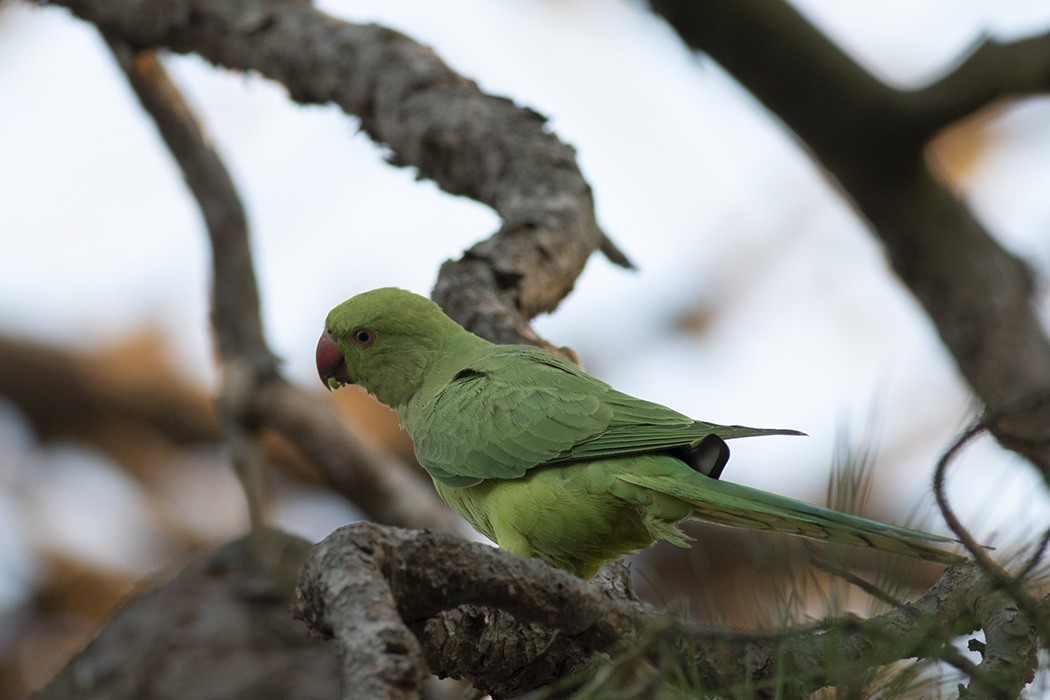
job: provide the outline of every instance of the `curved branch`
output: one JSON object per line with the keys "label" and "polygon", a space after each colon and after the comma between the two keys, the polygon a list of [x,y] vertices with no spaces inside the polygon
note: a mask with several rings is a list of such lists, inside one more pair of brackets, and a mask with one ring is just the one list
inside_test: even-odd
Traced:
{"label": "curved branch", "polygon": [[946,497],[944,484],[948,467],[957,453],[974,437],[984,431],[994,420],[995,416],[987,416],[975,423],[961,434],[938,461],[933,481],[935,496],[942,515],[952,531],[961,541],[988,578],[992,582],[1006,594],[1012,607],[1024,613],[1030,624],[1030,633],[1034,638],[1037,633],[1043,635],[1045,643],[1050,644],[1050,622],[1040,604],[1025,590],[1024,579],[1031,566],[1026,566],[1015,576],[1011,575],[989,557],[957,518]]}
{"label": "curved branch", "polygon": [[272,375],[276,370],[276,359],[268,349],[263,335],[256,281],[248,241],[248,223],[239,196],[219,156],[209,144],[187,104],[167,75],[153,51],[133,52],[125,42],[107,36],[107,42],[145,110],[151,117],[184,175],[185,180],[204,217],[212,249],[213,267],[212,320],[223,365],[223,381],[218,404],[225,441],[231,448],[233,466],[246,496],[251,527],[263,527],[267,487],[266,462],[257,432],[245,419],[243,403],[257,379]]}
{"label": "curved branch", "polygon": [[976,611],[985,634],[985,643],[978,646],[983,658],[967,687],[960,689],[959,700],[993,700],[999,698],[1017,698],[1026,684],[1032,681],[1036,664],[1036,635],[1030,622],[1018,608],[1016,601],[1004,591],[993,591],[977,600]]}
{"label": "curved branch", "polygon": [[[545,130],[545,118],[506,99],[483,94],[476,85],[448,68],[431,50],[395,31],[372,25],[356,25],[336,20],[303,3],[248,0],[218,3],[207,0],[155,0],[144,13],[140,0],[57,0],[105,32],[139,48],[167,47],[182,53],[195,52],[225,67],[256,71],[284,84],[293,99],[303,103],[333,103],[360,119],[363,131],[391,148],[395,165],[410,165],[451,194],[467,196],[492,207],[504,221],[499,233],[469,249],[461,260],[445,268],[434,296],[456,320],[495,340],[539,341],[535,335],[523,331],[522,324],[540,312],[553,310],[570,290],[592,252],[600,249],[616,264],[631,265],[606,237],[595,220],[590,189],[576,165],[573,149]],[[487,290],[490,306],[479,308],[462,291],[479,283]]]}
{"label": "curved branch", "polygon": [[327,599],[308,606],[300,605],[297,616],[326,637],[336,637],[342,665],[346,698],[387,700],[421,698],[423,682],[427,669],[417,640],[402,622],[395,599],[382,577],[374,575],[375,571],[388,569],[384,550],[365,548],[331,553],[327,538],[313,552],[325,563],[310,570],[316,587],[305,591],[297,587],[297,596],[311,601],[316,591],[323,590]]}

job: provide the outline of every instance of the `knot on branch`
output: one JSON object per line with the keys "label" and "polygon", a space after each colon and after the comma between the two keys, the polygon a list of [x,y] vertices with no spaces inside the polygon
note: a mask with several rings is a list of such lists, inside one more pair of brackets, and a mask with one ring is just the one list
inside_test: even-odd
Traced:
{"label": "knot on branch", "polygon": [[[386,669],[392,672],[404,669],[406,662],[419,670],[420,683],[428,665],[435,673],[468,678],[487,692],[519,692],[554,682],[595,655],[638,633],[649,619],[649,609],[535,559],[521,558],[479,543],[468,542],[452,536],[358,523],[337,530],[313,549],[304,562],[299,581],[297,615],[318,631],[336,637],[347,676],[354,679]],[[417,636],[425,642],[426,650],[421,649]]]}

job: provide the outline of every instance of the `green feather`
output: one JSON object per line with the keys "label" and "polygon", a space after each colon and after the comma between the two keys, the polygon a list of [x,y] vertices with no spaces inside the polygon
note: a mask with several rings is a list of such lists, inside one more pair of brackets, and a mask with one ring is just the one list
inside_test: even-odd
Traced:
{"label": "green feather", "polygon": [[921,558],[945,564],[956,564],[965,561],[963,557],[934,547],[931,543],[953,543],[952,539],[842,513],[730,482],[717,481],[698,474],[678,474],[671,476],[629,473],[621,473],[616,477],[628,483],[677,497],[693,505],[692,517],[719,524],[793,534],[840,544],[874,548],[907,556]]}

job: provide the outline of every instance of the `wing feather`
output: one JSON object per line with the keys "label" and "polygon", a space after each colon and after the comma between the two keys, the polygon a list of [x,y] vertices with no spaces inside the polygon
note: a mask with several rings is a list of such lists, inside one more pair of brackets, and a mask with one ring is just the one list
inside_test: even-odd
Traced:
{"label": "wing feather", "polygon": [[637,399],[617,391],[574,366],[542,350],[520,346],[500,346],[456,372],[452,379],[406,419],[420,463],[436,478],[451,486],[468,486],[488,478],[507,479],[522,477],[528,469],[538,466],[648,452],[686,452],[712,433],[724,439],[756,435],[799,434],[795,431],[757,429],[700,422],[658,404]]}

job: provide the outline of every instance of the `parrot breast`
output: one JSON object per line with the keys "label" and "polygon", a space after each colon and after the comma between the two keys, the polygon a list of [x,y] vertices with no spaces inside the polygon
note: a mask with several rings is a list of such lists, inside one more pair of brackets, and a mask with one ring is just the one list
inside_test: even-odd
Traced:
{"label": "parrot breast", "polygon": [[501,548],[521,556],[541,558],[584,579],[591,579],[604,564],[620,559],[623,555],[651,546],[659,539],[665,539],[678,546],[688,546],[689,540],[677,527],[678,523],[692,514],[693,507],[680,499],[623,481],[617,477],[622,472],[686,473],[694,478],[700,478],[684,463],[667,455],[642,455],[571,463],[555,467],[535,469],[518,479],[489,479],[471,487],[457,488],[434,480],[439,494],[477,530],[496,542]]}

